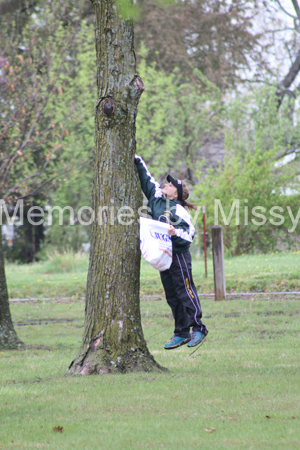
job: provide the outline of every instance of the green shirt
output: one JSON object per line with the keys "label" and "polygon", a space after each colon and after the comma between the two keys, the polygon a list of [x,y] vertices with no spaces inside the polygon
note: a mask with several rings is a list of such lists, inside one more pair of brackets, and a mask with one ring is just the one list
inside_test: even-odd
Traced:
{"label": "green shirt", "polygon": [[195,229],[191,222],[191,218],[190,215],[182,205],[180,201],[176,201],[171,199],[165,198],[162,193],[159,185],[151,175],[145,163],[141,157],[135,155],[135,160],[141,184],[141,188],[148,200],[148,212],[152,219],[167,222],[174,226],[175,230],[175,236],[172,236],[173,254],[187,252],[193,239],[195,233]]}

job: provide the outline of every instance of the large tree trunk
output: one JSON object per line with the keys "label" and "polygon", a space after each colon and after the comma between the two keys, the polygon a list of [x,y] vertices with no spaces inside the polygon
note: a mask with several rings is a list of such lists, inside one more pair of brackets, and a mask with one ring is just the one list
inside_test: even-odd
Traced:
{"label": "large tree trunk", "polygon": [[4,259],[2,241],[2,227],[0,224],[0,349],[14,349],[23,348],[24,344],[20,340],[17,335],[14,329],[10,312],[8,295],[5,272]]}
{"label": "large tree trunk", "polygon": [[[69,373],[84,374],[137,371],[164,370],[156,362],[148,350],[142,331],[139,298],[140,258],[138,220],[137,209],[143,204],[137,172],[134,164],[135,144],[135,123],[138,100],[144,88],[142,80],[136,75],[136,64],[133,43],[133,27],[132,22],[121,17],[115,0],[99,0],[93,2],[96,15],[96,42],[98,99],[95,118],[95,166],[92,203],[95,219],[92,225],[92,232],[85,312],[85,326],[81,349],[69,368]],[[118,209],[129,205],[135,213],[132,225],[122,225],[117,218]],[[100,209],[106,206],[110,209],[106,211]]]}

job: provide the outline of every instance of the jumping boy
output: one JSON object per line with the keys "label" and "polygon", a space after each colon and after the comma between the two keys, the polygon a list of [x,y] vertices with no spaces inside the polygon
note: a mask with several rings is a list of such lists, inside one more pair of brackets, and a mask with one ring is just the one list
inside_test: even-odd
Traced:
{"label": "jumping boy", "polygon": [[[173,253],[173,258],[171,266],[168,270],[159,273],[165,292],[167,302],[171,309],[175,322],[174,335],[169,343],[163,345],[166,350],[173,349],[185,344],[189,347],[194,347],[200,344],[208,334],[208,330],[201,320],[202,316],[201,306],[192,276],[191,256],[189,250],[195,231],[191,218],[185,207],[197,209],[197,206],[187,200],[189,192],[187,187],[183,180],[175,180],[171,175],[167,176],[167,182],[162,190],[148,170],[145,163],[141,157],[135,155],[135,160],[141,184],[141,188],[148,200],[148,205],[152,219],[164,221],[170,224],[168,232],[172,239]],[[189,333],[192,326],[192,334]]]}

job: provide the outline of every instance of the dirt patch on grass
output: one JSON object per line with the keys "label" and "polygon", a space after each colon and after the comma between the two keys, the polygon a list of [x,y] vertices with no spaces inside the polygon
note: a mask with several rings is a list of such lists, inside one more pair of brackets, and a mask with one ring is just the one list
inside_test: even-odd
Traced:
{"label": "dirt patch on grass", "polygon": [[52,351],[53,349],[44,345],[36,344],[34,345],[26,345],[27,350],[28,349],[39,350],[43,350]]}
{"label": "dirt patch on grass", "polygon": [[66,319],[68,318],[62,319],[56,319],[50,318],[48,319],[39,319],[34,321],[26,322],[18,322],[14,323],[14,326],[19,326],[38,325],[44,325],[58,323],[62,323],[79,322],[83,322],[83,319]]}

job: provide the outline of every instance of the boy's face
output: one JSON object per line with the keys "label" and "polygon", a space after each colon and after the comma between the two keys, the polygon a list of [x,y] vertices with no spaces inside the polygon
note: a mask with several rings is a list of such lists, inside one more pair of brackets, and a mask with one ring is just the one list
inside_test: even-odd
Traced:
{"label": "boy's face", "polygon": [[171,182],[170,183],[166,183],[164,189],[163,187],[162,192],[166,198],[170,198],[171,199],[176,200],[178,196],[177,189]]}

